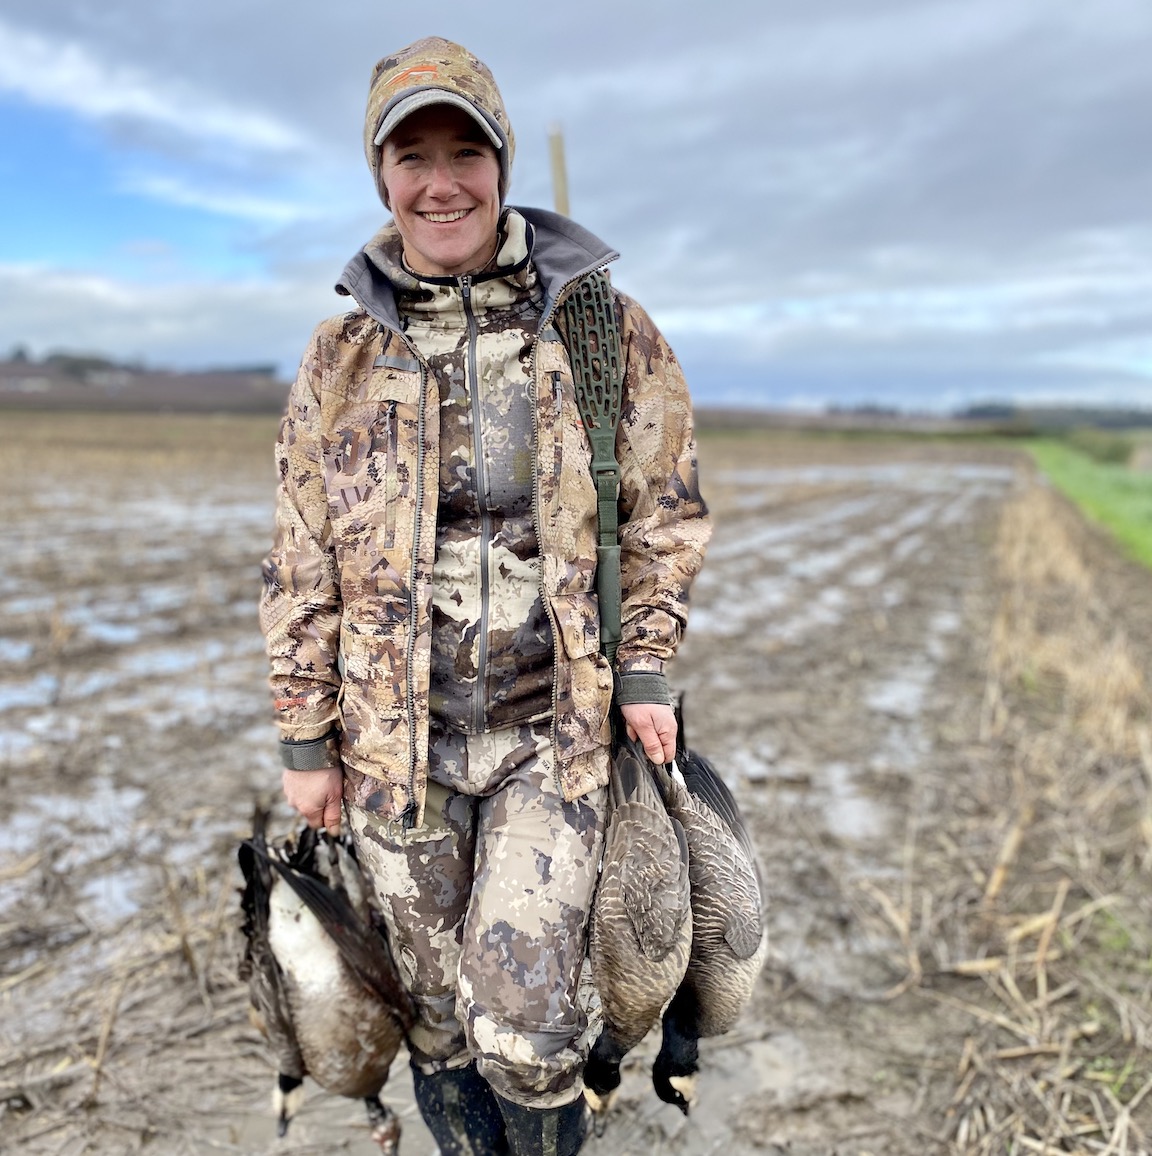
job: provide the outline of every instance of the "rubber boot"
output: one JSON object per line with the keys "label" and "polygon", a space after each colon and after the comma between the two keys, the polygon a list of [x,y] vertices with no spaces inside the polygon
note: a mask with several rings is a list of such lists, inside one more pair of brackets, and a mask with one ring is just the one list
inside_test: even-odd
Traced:
{"label": "rubber boot", "polygon": [[436,1142],[441,1156],[510,1156],[504,1120],[493,1090],[472,1063],[462,1068],[425,1075],[413,1066],[415,1098],[424,1121]]}
{"label": "rubber boot", "polygon": [[510,1156],[575,1156],[581,1149],[587,1134],[587,1116],[585,1100],[583,1094],[575,1101],[559,1108],[543,1109],[526,1108],[511,1102],[498,1095],[496,1097],[506,1125]]}

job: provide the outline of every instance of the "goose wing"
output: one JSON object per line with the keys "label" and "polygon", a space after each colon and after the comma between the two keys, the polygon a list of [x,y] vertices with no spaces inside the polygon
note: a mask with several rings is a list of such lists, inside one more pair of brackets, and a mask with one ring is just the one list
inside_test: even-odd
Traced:
{"label": "goose wing", "polygon": [[[336,946],[342,958],[364,987],[375,994],[393,1013],[407,1032],[415,1023],[416,1015],[412,999],[402,985],[381,926],[374,923],[366,925],[345,894],[331,886],[316,875],[299,851],[310,841],[303,836],[295,853],[286,861],[256,850],[291,888],[315,917]],[[322,834],[315,844],[317,853],[327,838]]]}
{"label": "goose wing", "polygon": [[610,771],[610,796],[614,802],[608,821],[600,881],[592,914],[589,947],[594,982],[599,993],[605,1021],[605,1032],[593,1051],[617,1073],[604,1087],[616,1086],[619,1060],[646,1035],[684,976],[690,955],[692,922],[687,840],[681,827],[669,818],[653,785],[649,764],[643,754],[626,742],[619,745]]}
{"label": "goose wing", "polygon": [[[665,1021],[665,1041],[674,1053],[676,1037],[687,1041],[725,1033],[734,1024],[750,998],[767,951],[758,874],[727,824],[700,799],[689,795],[689,805],[681,812],[690,850],[693,930],[691,956],[684,982],[676,998],[675,1031],[671,1034]],[[682,1059],[696,1062],[690,1046]]]}
{"label": "goose wing", "polygon": [[[699,931],[698,942],[726,943],[737,960],[748,959],[757,953],[763,937],[763,912],[757,872],[725,825],[702,807],[693,820],[686,821],[691,856],[692,902],[694,918]],[[694,959],[702,953],[694,950]]]}
{"label": "goose wing", "polygon": [[755,864],[755,856],[743,817],[731,791],[712,763],[704,756],[689,748],[686,735],[683,710],[683,695],[674,707],[677,724],[677,739],[676,762],[688,790],[694,798],[705,804],[712,813],[719,817],[739,843],[750,864]]}
{"label": "goose wing", "polygon": [[678,944],[686,918],[690,917],[690,892],[687,841],[681,824],[668,815],[655,788],[648,759],[630,743],[621,745],[614,761],[613,776],[622,802],[615,808],[611,822],[613,827],[612,863],[618,864],[621,899],[644,957],[660,962]]}
{"label": "goose wing", "polygon": [[749,861],[755,861],[750,837],[742,815],[731,791],[711,762],[703,756],[692,750],[684,750],[678,753],[677,762],[688,790],[694,798],[706,805],[725,825],[735,838]]}
{"label": "goose wing", "polygon": [[662,961],[680,941],[682,928],[690,915],[690,896],[688,870],[688,846],[682,826],[677,821],[666,818],[660,825],[652,824],[652,812],[629,806],[619,825],[619,838],[626,856],[620,870],[621,899],[634,932],[640,950],[644,957],[654,962]]}
{"label": "goose wing", "polygon": [[276,1059],[279,1073],[302,1080],[306,1070],[292,1022],[284,975],[273,953],[269,937],[269,904],[272,887],[272,874],[265,843],[267,811],[258,810],[254,818],[253,840],[240,844],[238,859],[245,883],[241,900],[245,948],[238,975],[248,983],[252,1021],[269,1041]]}
{"label": "goose wing", "polygon": [[699,847],[693,847],[698,861],[694,875],[706,889],[708,902],[724,913],[724,938],[738,959],[748,959],[759,949],[763,934],[763,902],[759,874],[749,835],[732,793],[708,760],[691,751],[683,751],[680,757],[679,766],[696,811],[711,829],[708,838],[698,840]]}

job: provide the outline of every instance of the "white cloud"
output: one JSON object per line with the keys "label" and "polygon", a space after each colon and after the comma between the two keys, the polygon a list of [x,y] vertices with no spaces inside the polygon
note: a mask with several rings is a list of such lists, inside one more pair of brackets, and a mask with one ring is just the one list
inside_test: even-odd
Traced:
{"label": "white cloud", "polygon": [[[1152,309],[1152,265],[1133,251],[1117,252],[1114,237],[1103,236],[1098,247],[1085,237],[1075,246],[1078,260],[1070,261],[1067,249],[1030,265],[1012,268],[987,265],[962,276],[946,251],[899,253],[903,276],[889,276],[883,286],[866,274],[824,287],[779,283],[773,292],[652,310],[655,318],[675,344],[722,346],[726,358],[769,366],[780,361],[861,366],[860,356],[891,358],[892,364],[919,365],[928,376],[945,365],[980,364],[1018,369],[1073,368],[1105,377],[1124,374],[1132,390],[1152,391]],[[879,254],[889,264],[892,254]]]}
{"label": "white cloud", "polygon": [[330,289],[331,280],[316,269],[302,269],[294,278],[236,278],[175,281],[159,285],[130,281],[79,270],[52,268],[27,263],[0,265],[0,351],[22,343],[38,355],[60,348],[100,351],[168,366],[195,367],[231,362],[278,362],[286,372],[294,367],[316,322],[349,306]]}
{"label": "white cloud", "polygon": [[257,110],[231,105],[190,85],[159,79],[145,70],[104,59],[77,41],[58,41],[0,20],[0,89],[12,92],[36,104],[63,109],[91,119],[129,118],[143,121],[185,136],[262,150],[295,150],[305,143],[296,129]]}
{"label": "white cloud", "polygon": [[[506,0],[499,27],[475,4],[444,11],[437,31],[469,45],[496,69],[519,139],[514,202],[549,204],[546,138],[552,120],[565,122],[575,217],[622,251],[616,283],[639,298],[701,377],[755,397],[769,378],[798,397],[835,399],[866,385],[880,397],[930,390],[937,399],[1038,389],[1150,390],[1147,335],[1152,332],[1152,177],[1148,165],[1152,9],[1146,0],[1095,0],[1090,6],[1032,0],[830,0],[623,5],[592,0],[582,24],[525,0]],[[235,360],[293,360],[316,318],[341,308],[328,286],[380,216],[359,152],[358,125],[371,60],[429,29],[418,9],[385,12],[376,0],[347,0],[339,24],[358,35],[319,38],[307,13],[266,0],[159,6],[146,0],[41,0],[0,21],[0,91],[117,125],[105,141],[114,189],[238,220],[242,227],[179,232],[185,213],[141,214],[141,226],[170,244],[171,259],[119,263],[117,273],[146,272],[151,285],[43,269],[25,280],[0,268],[0,339],[56,344],[61,302],[84,329],[66,341],[183,364],[219,362],[221,344],[235,344]],[[189,282],[188,269],[214,267],[267,268],[262,280]],[[80,196],[73,203],[85,238],[103,238],[103,222]],[[603,43],[606,19],[618,34]]]}
{"label": "white cloud", "polygon": [[1037,360],[1044,364],[1094,370],[1104,368],[1137,374],[1152,380],[1152,335],[1130,339],[1083,344],[1045,354]]}
{"label": "white cloud", "polygon": [[284,200],[275,200],[232,191],[206,189],[197,187],[184,180],[162,175],[142,175],[125,180],[121,186],[124,191],[179,206],[199,209],[219,215],[243,218],[270,225],[285,225],[320,215],[317,210],[306,205]]}

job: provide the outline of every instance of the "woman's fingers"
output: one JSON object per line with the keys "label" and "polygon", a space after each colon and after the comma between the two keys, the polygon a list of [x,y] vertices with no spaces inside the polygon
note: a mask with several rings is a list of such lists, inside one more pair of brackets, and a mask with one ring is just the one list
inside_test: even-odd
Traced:
{"label": "woman's fingers", "polygon": [[317,770],[295,771],[285,769],[282,779],[284,794],[289,804],[299,812],[309,826],[314,828],[325,827],[330,834],[338,834],[340,829],[343,776],[340,766]]}
{"label": "woman's fingers", "polygon": [[620,708],[625,720],[629,737],[640,742],[648,758],[657,763],[668,763],[674,758],[677,727],[673,707],[662,704],[622,704]]}

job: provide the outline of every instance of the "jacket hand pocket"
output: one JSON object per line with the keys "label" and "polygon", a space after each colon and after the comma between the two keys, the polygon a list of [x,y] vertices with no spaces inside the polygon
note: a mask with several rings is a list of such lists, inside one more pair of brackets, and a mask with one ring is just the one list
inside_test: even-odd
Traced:
{"label": "jacket hand pocket", "polygon": [[346,622],[342,625],[340,640],[340,666],[342,677],[340,697],[341,714],[346,732],[369,727],[373,718],[397,718],[405,713],[407,705],[406,647],[408,631],[405,623],[378,623]]}
{"label": "jacket hand pocket", "polygon": [[550,603],[557,623],[563,654],[556,654],[556,728],[559,759],[565,760],[606,745],[610,737],[608,721],[612,694],[612,673],[606,658],[601,654],[597,595],[591,591],[552,596]]}
{"label": "jacket hand pocket", "polygon": [[556,619],[565,653],[571,659],[582,658],[600,651],[599,611],[597,594],[583,591],[553,596],[550,600]]}

